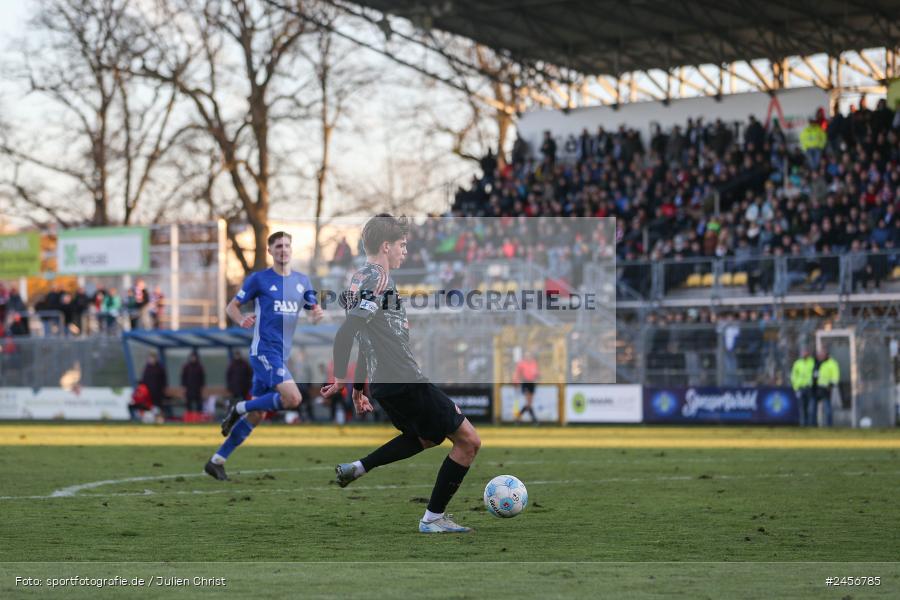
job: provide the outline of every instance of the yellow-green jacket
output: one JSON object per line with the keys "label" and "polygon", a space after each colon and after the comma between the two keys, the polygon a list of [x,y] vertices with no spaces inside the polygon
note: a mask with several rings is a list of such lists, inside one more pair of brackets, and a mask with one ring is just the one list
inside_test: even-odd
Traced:
{"label": "yellow-green jacket", "polygon": [[827,140],[827,135],[820,125],[811,123],[804,128],[801,132],[799,138],[801,148],[804,152],[812,148],[817,149],[822,149],[826,146]]}
{"label": "yellow-green jacket", "polygon": [[815,364],[815,359],[811,356],[798,358],[793,364],[791,374],[791,384],[794,390],[797,391],[811,387],[813,382],[813,372]]}
{"label": "yellow-green jacket", "polygon": [[836,359],[829,357],[819,365],[817,386],[824,387],[834,384],[835,385],[839,383],[840,379],[840,369]]}

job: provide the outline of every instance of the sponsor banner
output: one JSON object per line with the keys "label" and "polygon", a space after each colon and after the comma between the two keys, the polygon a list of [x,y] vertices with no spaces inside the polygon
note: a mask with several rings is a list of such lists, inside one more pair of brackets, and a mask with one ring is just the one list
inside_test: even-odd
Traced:
{"label": "sponsor banner", "polygon": [[97,387],[84,387],[71,390],[55,388],[0,387],[0,419],[71,420],[129,420],[128,406],[131,401],[129,388],[120,389]]}
{"label": "sponsor banner", "polygon": [[149,254],[150,232],[147,227],[103,227],[64,231],[59,234],[57,248],[57,268],[59,273],[77,275],[114,275],[144,273],[149,270]]}
{"label": "sponsor banner", "polygon": [[0,235],[0,279],[10,279],[29,276],[34,276],[40,273],[41,260],[40,237],[38,233],[23,233],[8,235]]}
{"label": "sponsor banner", "polygon": [[565,391],[566,399],[565,406],[567,422],[576,423],[641,423],[643,418],[642,385],[567,385]]}
{"label": "sponsor banner", "polygon": [[491,422],[493,418],[493,395],[492,388],[488,386],[446,386],[441,388],[459,408],[468,419],[473,422]]}
{"label": "sponsor banner", "polygon": [[[559,396],[558,385],[542,385],[538,384],[536,388],[532,405],[536,419],[540,422],[559,422]],[[500,386],[501,416],[501,422],[514,422],[526,402],[520,385],[512,385],[508,384]],[[523,422],[531,422],[531,416],[526,413],[523,418]]]}
{"label": "sponsor banner", "polygon": [[688,423],[797,424],[799,420],[799,409],[793,390],[786,387],[698,387],[676,388],[651,388],[644,388],[644,421],[650,423]]}

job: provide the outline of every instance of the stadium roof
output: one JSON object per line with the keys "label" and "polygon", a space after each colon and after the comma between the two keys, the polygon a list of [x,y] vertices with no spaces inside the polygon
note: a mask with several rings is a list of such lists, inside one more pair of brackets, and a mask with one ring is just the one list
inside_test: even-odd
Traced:
{"label": "stadium roof", "polygon": [[499,50],[507,50],[514,58],[524,61],[543,61],[589,74],[612,74],[686,65],[717,64],[761,58],[772,59],[880,47],[894,48],[900,45],[900,0],[858,0],[850,2],[826,0],[710,0],[673,2],[669,0],[528,0],[517,2],[505,0],[354,0],[357,4],[408,19],[421,28],[445,30]]}

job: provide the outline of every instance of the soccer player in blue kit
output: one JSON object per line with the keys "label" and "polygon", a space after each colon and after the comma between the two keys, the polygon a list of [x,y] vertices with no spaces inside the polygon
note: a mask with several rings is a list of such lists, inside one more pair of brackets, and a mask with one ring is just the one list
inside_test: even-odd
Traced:
{"label": "soccer player in blue kit", "polygon": [[[273,259],[273,267],[250,275],[226,308],[227,315],[242,327],[254,329],[250,351],[250,363],[254,374],[250,400],[238,402],[232,405],[222,423],[222,433],[226,440],[206,464],[204,471],[217,480],[228,480],[224,465],[231,453],[248,437],[267,411],[288,410],[296,409],[303,399],[298,387],[287,367],[292,338],[302,310],[308,311],[313,323],[319,322],[324,314],[307,275],[290,269],[292,236],[280,230],[270,235],[267,241],[268,251]],[[240,311],[240,304],[256,300],[255,312],[245,314]]]}

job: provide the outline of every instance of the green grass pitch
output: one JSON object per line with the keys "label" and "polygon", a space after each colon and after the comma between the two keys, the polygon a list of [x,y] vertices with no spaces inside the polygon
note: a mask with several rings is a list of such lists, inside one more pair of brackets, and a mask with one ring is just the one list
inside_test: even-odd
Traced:
{"label": "green grass pitch", "polygon": [[[200,597],[227,592],[245,597],[358,598],[481,598],[501,595],[520,598],[900,598],[900,486],[900,455],[896,449],[633,449],[485,448],[448,510],[476,532],[459,536],[426,536],[415,531],[446,448],[429,450],[412,459],[377,469],[343,490],[330,483],[335,462],[358,458],[371,448],[254,447],[251,440],[228,463],[233,480],[221,484],[199,473],[212,448],[197,446],[3,446],[0,485],[0,598],[49,597],[48,578],[117,576],[150,580],[146,586],[92,588],[67,585],[53,597]],[[503,521],[484,511],[481,495],[486,481],[501,473],[513,473],[528,486],[530,505],[521,516]],[[825,577],[880,577],[878,585],[826,586]],[[225,578],[226,587],[194,585],[192,577]],[[15,577],[41,578],[42,586],[26,586]]]}

